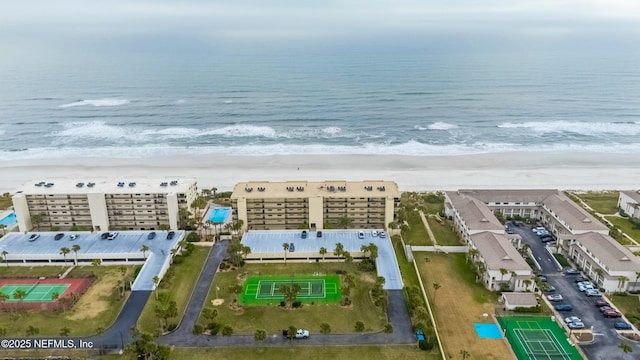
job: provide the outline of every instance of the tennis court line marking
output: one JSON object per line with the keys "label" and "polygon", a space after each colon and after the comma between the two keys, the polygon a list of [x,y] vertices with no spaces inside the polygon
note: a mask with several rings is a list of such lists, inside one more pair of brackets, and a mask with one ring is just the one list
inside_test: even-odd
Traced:
{"label": "tennis court line marking", "polygon": [[[539,355],[548,359],[552,359],[552,356],[562,356],[562,359],[570,360],[571,358],[568,353],[567,354],[551,330],[539,328],[537,329],[530,329],[516,328],[512,330],[523,347],[527,350],[527,355],[531,355],[535,356],[535,360],[537,360]],[[536,333],[539,332],[545,335],[545,340],[528,340],[525,334],[526,330],[534,330]],[[534,350],[531,345],[535,343],[539,344],[544,353]],[[551,344],[553,349],[552,353],[549,352],[544,344]],[[550,332],[552,336],[549,335]]]}
{"label": "tennis court line marking", "polygon": [[[280,291],[276,287],[277,284],[288,285],[294,283],[301,285],[301,290],[307,289],[307,294],[302,294],[298,296],[302,298],[308,297],[311,298],[326,298],[326,283],[325,279],[297,279],[295,280],[258,280],[258,290],[255,295],[255,299],[266,299],[283,296],[280,294],[276,294],[276,290]],[[270,282],[271,287],[269,295],[265,296],[260,295],[259,289],[262,289],[263,282],[268,286]],[[324,291],[320,297],[320,294],[316,295],[312,295],[312,284],[319,284]],[[303,287],[302,285],[307,285]]]}

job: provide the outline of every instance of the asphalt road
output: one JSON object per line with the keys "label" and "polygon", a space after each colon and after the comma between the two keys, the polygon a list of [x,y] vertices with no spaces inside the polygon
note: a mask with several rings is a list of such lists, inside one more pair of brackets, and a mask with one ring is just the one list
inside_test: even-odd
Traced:
{"label": "asphalt road", "polygon": [[556,288],[555,294],[561,294],[564,299],[558,302],[552,302],[552,304],[561,303],[567,303],[573,305],[573,310],[559,313],[564,318],[570,316],[579,316],[583,321],[587,328],[592,327],[596,337],[595,344],[585,345],[581,347],[590,360],[611,359],[629,360],[636,359],[640,350],[640,346],[629,342],[633,349],[632,354],[624,354],[618,347],[621,341],[613,327],[615,319],[605,318],[594,304],[596,298],[591,298],[580,292],[575,284],[575,276],[568,276],[559,270],[552,256],[541,242],[536,234],[531,231],[529,227],[521,227],[511,226],[515,232],[522,236],[523,243],[529,244],[536,259],[541,266],[543,274],[547,277],[549,284]]}

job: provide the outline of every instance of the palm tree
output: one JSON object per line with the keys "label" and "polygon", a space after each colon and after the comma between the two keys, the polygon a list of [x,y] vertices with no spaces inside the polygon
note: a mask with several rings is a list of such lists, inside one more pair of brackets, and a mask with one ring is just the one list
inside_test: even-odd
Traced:
{"label": "palm tree", "polygon": [[149,249],[150,248],[146,245],[143,245],[140,250],[142,253],[143,251],[143,256],[146,260],[146,253]]}
{"label": "palm tree", "polygon": [[529,244],[525,244],[520,248],[520,252],[523,256],[527,254],[531,246]]}
{"label": "palm tree", "polygon": [[4,237],[5,233],[5,228],[8,226],[4,224],[0,224],[0,229],[2,230],[2,234]]}
{"label": "palm tree", "polygon": [[628,277],[624,276],[620,276],[618,280],[618,288],[623,290],[624,292],[624,288],[626,284],[626,283],[629,279]]}
{"label": "palm tree", "polygon": [[55,293],[52,293],[51,297],[52,301],[55,301],[59,299],[60,295],[58,292],[53,292]]}
{"label": "palm tree", "polygon": [[377,259],[378,255],[378,250],[379,250],[376,244],[374,243],[369,243],[368,247],[369,253],[369,259],[374,262]]}
{"label": "palm tree", "polygon": [[471,250],[470,248],[468,252],[467,263],[469,259],[469,256],[472,260],[472,262],[475,262],[476,257],[479,255],[479,251],[477,249],[473,248]]}
{"label": "palm tree", "polygon": [[4,262],[5,262],[7,267],[8,267],[7,255],[10,254],[5,250],[3,250],[1,254]]}
{"label": "palm tree", "polygon": [[62,254],[64,258],[64,261],[66,267],[66,255],[70,253],[71,251],[70,249],[66,247],[62,247],[60,250],[60,254]]}
{"label": "palm tree", "polygon": [[596,268],[594,271],[594,272],[596,275],[595,281],[597,284],[600,276],[601,278],[603,274],[603,270],[600,268]]}
{"label": "palm tree", "polygon": [[34,214],[33,216],[32,214],[30,218],[32,223],[39,231],[40,229],[40,227],[39,227],[42,222],[42,215],[38,214]]}
{"label": "palm tree", "polygon": [[325,247],[321,247],[319,251],[320,255],[321,254],[323,262],[324,262],[326,253],[327,253],[327,249]]}
{"label": "palm tree", "polygon": [[27,295],[25,291],[21,289],[17,289],[13,294],[13,298],[19,302],[19,304],[22,304],[22,302],[26,296]]}
{"label": "palm tree", "polygon": [[532,282],[530,279],[527,279],[523,280],[523,282],[525,286],[525,291],[528,291],[529,286],[533,283]]}
{"label": "palm tree", "polygon": [[243,255],[245,260],[246,260],[247,255],[251,254],[251,248],[248,246],[242,246],[242,250],[241,251]]}
{"label": "palm tree", "polygon": [[640,278],[640,272],[636,272],[635,275],[636,275],[635,282],[635,283],[636,286],[635,286],[637,289],[638,281]]}
{"label": "palm tree", "polygon": [[436,282],[437,283],[433,283],[434,293],[434,303],[435,305],[437,290],[441,288],[441,285],[440,284]]}
{"label": "palm tree", "polygon": [[630,353],[634,350],[633,349],[629,344],[622,342],[621,342],[618,346],[625,354]]}
{"label": "palm tree", "polygon": [[75,255],[75,264],[76,266],[78,265],[77,252],[82,248],[79,245],[75,244],[72,247],[72,251],[74,251]]}
{"label": "palm tree", "polygon": [[287,255],[287,252],[289,248],[289,243],[286,243],[286,242],[282,244],[282,246],[284,250],[284,260],[286,266]]}
{"label": "palm tree", "polygon": [[338,219],[338,224],[339,228],[343,229],[347,229],[351,227],[353,220],[351,219],[346,215],[345,215]]}
{"label": "palm tree", "polygon": [[92,266],[96,267],[100,266],[102,262],[101,259],[93,259],[92,262]]}
{"label": "palm tree", "polygon": [[502,284],[503,280],[504,275],[505,275],[509,272],[508,270],[504,268],[500,268],[499,270],[501,274],[500,282],[501,282]]}
{"label": "palm tree", "polygon": [[152,280],[153,280],[154,286],[154,291],[156,299],[157,300],[158,300],[158,296],[157,289],[160,279],[157,275],[155,276],[154,276]]}
{"label": "palm tree", "polygon": [[10,299],[10,296],[4,293],[0,292],[0,303],[3,303]]}
{"label": "palm tree", "polygon": [[334,255],[338,257],[341,257],[344,253],[344,248],[343,244],[342,244],[338,242],[337,244],[336,242],[336,246],[334,250]]}
{"label": "palm tree", "polygon": [[463,349],[464,350],[460,350],[460,354],[463,360],[465,360],[471,356],[469,352]]}

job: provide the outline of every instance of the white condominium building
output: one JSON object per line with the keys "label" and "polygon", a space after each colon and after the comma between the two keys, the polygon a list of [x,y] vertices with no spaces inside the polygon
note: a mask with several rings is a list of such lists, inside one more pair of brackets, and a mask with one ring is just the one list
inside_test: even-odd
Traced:
{"label": "white condominium building", "polygon": [[194,178],[151,179],[143,178],[95,179],[88,177],[84,179],[50,179],[46,181],[34,181],[24,184],[12,197],[17,220],[20,231],[29,231],[36,227],[41,230],[90,230],[95,231],[120,230],[134,230],[177,229],[179,208],[188,208],[197,195],[197,185]]}

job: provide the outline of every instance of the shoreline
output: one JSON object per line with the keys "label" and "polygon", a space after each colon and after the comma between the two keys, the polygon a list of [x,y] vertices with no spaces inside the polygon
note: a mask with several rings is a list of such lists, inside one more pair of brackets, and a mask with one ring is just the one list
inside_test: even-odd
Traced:
{"label": "shoreline", "polygon": [[632,155],[570,152],[557,153],[549,152],[512,152],[487,154],[442,156],[358,155],[287,155],[265,156],[215,156],[197,155],[189,157],[111,158],[88,158],[36,159],[1,162],[0,169],[3,174],[0,191],[11,192],[27,181],[54,178],[68,178],[90,181],[90,177],[131,179],[137,177],[196,177],[199,188],[217,187],[221,191],[230,191],[237,182],[256,180],[278,181],[293,180],[321,181],[326,180],[366,180],[379,179],[397,182],[401,191],[455,190],[462,188],[549,188],[583,190],[632,189],[640,187],[640,163],[635,162]]}

